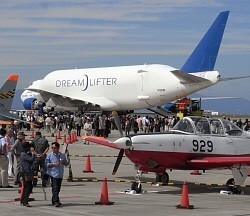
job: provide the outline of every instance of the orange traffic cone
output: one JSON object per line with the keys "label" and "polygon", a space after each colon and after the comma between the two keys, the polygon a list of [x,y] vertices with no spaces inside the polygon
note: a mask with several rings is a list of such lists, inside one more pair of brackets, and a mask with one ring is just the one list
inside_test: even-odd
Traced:
{"label": "orange traffic cone", "polygon": [[32,129],[31,133],[30,138],[34,138],[35,136],[34,130]]}
{"label": "orange traffic cone", "polygon": [[22,195],[23,195],[24,187],[24,180],[22,180],[21,185],[21,187],[18,191],[19,194],[20,192],[19,198],[15,198],[15,201],[21,201]]}
{"label": "orange traffic cone", "polygon": [[199,172],[199,170],[194,170],[189,174],[194,175],[200,175],[203,174]]}
{"label": "orange traffic cone", "polygon": [[21,201],[22,197],[24,189],[24,183],[25,185],[24,180],[22,180],[22,185],[21,183],[22,187],[21,185],[20,195],[20,199]]}
{"label": "orange traffic cone", "polygon": [[67,142],[68,144],[72,144],[72,137],[70,133],[68,136]]}
{"label": "orange traffic cone", "polygon": [[65,136],[64,134],[63,144],[67,144],[66,134]]}
{"label": "orange traffic cone", "polygon": [[88,153],[86,163],[85,170],[82,171],[84,172],[93,172],[91,169],[90,159],[90,155]]}
{"label": "orange traffic cone", "polygon": [[55,138],[55,142],[58,142],[58,139],[56,135]]}
{"label": "orange traffic cone", "polygon": [[99,202],[95,202],[95,204],[102,205],[110,205],[114,204],[114,202],[110,202],[108,196],[108,191],[107,182],[107,178],[105,177],[102,185],[102,189],[101,193],[100,200]]}
{"label": "orange traffic cone", "polygon": [[72,133],[72,142],[75,142],[76,140],[76,134],[74,130]]}
{"label": "orange traffic cone", "polygon": [[57,139],[61,139],[61,135],[60,130],[58,130]]}
{"label": "orange traffic cone", "polygon": [[77,136],[77,134],[75,130],[74,132],[74,136],[75,140],[73,140],[77,142],[78,141]]}
{"label": "orange traffic cone", "polygon": [[183,184],[182,195],[181,200],[181,204],[176,206],[177,208],[188,209],[193,209],[194,207],[193,205],[189,205],[189,199],[188,190],[188,186],[186,181],[185,180]]}
{"label": "orange traffic cone", "polygon": [[[18,190],[18,193],[20,193],[20,196],[19,197],[14,199],[16,201],[20,201],[21,204],[22,202],[22,198],[24,190],[24,183],[25,185],[24,180],[22,180],[21,185],[21,189]],[[33,198],[29,198],[28,201],[35,201],[35,199]]]}

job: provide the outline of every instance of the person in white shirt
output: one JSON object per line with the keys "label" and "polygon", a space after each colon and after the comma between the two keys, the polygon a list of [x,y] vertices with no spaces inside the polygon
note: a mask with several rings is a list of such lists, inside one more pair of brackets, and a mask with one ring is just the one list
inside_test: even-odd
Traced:
{"label": "person in white shirt", "polygon": [[6,134],[6,130],[3,128],[1,128],[0,131],[0,165],[0,187],[7,188],[11,188],[14,186],[10,186],[8,182],[8,165],[7,148],[7,143],[5,138]]}
{"label": "person in white shirt", "polygon": [[51,133],[51,119],[48,115],[45,120],[46,131],[49,133]]}
{"label": "person in white shirt", "polygon": [[[87,118],[85,123],[84,124],[83,128],[84,130],[84,136],[91,136],[92,134],[92,122],[91,124],[90,119]],[[85,146],[86,144],[89,145],[89,142],[84,141],[86,142],[84,142]]]}
{"label": "person in white shirt", "polygon": [[13,131],[10,128],[7,132],[5,137],[7,145],[7,149],[8,165],[8,176],[12,178],[14,177],[14,166],[13,168],[14,162],[14,155],[11,150],[14,143]]}

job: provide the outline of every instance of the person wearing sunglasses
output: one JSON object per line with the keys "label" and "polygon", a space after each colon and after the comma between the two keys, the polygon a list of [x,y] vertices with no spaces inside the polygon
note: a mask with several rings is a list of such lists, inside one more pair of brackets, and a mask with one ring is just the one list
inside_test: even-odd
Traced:
{"label": "person wearing sunglasses", "polygon": [[67,165],[67,160],[65,154],[61,153],[59,149],[60,149],[60,144],[57,142],[53,142],[51,147],[52,151],[52,152],[47,155],[45,162],[47,169],[47,175],[50,176],[51,180],[52,194],[52,205],[56,207],[60,207],[61,205],[59,195],[61,187],[63,177],[64,173],[64,166]]}

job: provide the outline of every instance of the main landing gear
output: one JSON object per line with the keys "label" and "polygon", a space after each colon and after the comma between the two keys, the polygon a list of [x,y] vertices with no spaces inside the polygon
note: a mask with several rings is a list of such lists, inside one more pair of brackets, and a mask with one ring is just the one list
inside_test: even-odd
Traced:
{"label": "main landing gear", "polygon": [[[132,190],[136,192],[137,193],[141,193],[143,192],[142,185],[140,179],[140,178],[142,175],[142,171],[138,170],[137,171],[137,175],[135,176],[135,180],[136,181],[132,182],[131,189]],[[165,173],[157,173],[156,176],[156,183],[162,183],[162,185],[167,185],[169,181],[169,176],[167,172],[163,172]]]}
{"label": "main landing gear", "polygon": [[165,173],[157,173],[156,176],[156,183],[162,183],[162,185],[167,185],[169,181],[169,176],[167,172],[163,172]]}
{"label": "main landing gear", "polygon": [[132,184],[131,186],[131,190],[136,192],[137,193],[141,193],[142,191],[142,185],[140,179],[140,178],[142,175],[142,171],[138,170],[137,171],[137,175],[135,176],[135,180]]}
{"label": "main landing gear", "polygon": [[235,183],[234,178],[230,178],[226,183],[226,189],[232,193],[233,194],[241,194],[242,190],[241,192],[240,186],[235,185]]}

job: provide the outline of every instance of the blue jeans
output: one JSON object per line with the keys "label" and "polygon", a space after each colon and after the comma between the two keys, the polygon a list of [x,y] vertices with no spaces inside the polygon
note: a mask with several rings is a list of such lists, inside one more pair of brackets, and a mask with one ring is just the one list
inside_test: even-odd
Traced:
{"label": "blue jeans", "polygon": [[61,187],[62,182],[62,178],[55,178],[51,177],[51,181],[52,193],[52,205],[54,205],[58,203],[60,203],[59,195]]}

